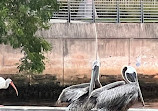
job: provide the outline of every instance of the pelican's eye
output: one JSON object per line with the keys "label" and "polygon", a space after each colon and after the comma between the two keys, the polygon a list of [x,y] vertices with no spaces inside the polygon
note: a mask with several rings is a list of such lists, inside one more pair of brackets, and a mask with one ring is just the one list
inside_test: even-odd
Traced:
{"label": "pelican's eye", "polygon": [[134,72],[132,73],[126,73],[126,76],[129,82],[136,82],[136,73]]}

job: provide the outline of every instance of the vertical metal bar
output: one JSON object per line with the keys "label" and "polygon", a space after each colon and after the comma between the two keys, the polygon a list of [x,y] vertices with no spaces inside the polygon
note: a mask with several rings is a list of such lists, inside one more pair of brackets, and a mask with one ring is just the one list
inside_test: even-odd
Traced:
{"label": "vertical metal bar", "polygon": [[129,50],[128,48],[129,52],[129,56],[128,61],[128,65],[131,65],[131,38],[129,38]]}
{"label": "vertical metal bar", "polygon": [[143,5],[143,1],[141,1],[141,23],[144,23],[144,14]]}
{"label": "vertical metal bar", "polygon": [[95,22],[95,5],[94,0],[92,0],[92,20],[94,24]]}
{"label": "vertical metal bar", "polygon": [[63,63],[63,81],[62,79],[63,83],[63,87],[64,85],[64,74],[65,68],[64,70],[65,66],[64,68],[65,64],[64,62],[66,61],[64,61],[65,53],[64,54],[65,48],[65,41],[64,37],[62,41],[63,45],[63,61],[62,59]]}
{"label": "vertical metal bar", "polygon": [[68,2],[68,23],[72,22],[71,21],[71,15],[70,4],[70,0],[66,1]]}
{"label": "vertical metal bar", "polygon": [[117,23],[120,23],[120,14],[119,5],[119,1],[117,1]]}

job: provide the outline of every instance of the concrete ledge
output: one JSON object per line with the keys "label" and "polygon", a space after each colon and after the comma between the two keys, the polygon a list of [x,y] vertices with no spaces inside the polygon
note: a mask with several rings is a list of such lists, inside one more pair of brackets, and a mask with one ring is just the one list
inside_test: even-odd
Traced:
{"label": "concrete ledge", "polygon": [[[66,107],[45,107],[31,106],[2,106],[1,108],[0,106],[0,111],[65,111],[66,109]],[[158,109],[143,108],[141,109],[132,108],[128,110],[131,111],[158,111]],[[95,111],[97,110],[92,110]]]}
{"label": "concrete ledge", "polygon": [[66,109],[66,107],[45,107],[31,106],[2,106],[1,108],[0,106],[0,111],[65,111]]}

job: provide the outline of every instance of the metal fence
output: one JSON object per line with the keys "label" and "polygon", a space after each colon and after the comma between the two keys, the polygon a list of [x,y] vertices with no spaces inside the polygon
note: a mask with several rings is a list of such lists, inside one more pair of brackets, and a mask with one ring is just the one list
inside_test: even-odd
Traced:
{"label": "metal fence", "polygon": [[58,12],[54,13],[52,19],[63,19],[68,21],[69,22],[76,20],[75,21],[95,22],[99,22],[118,23],[130,23],[128,22],[135,23],[154,23],[158,22],[158,2],[157,0],[151,1],[126,1],[103,1],[99,0],[95,1],[91,0],[86,0],[84,1],[60,1],[60,8]]}

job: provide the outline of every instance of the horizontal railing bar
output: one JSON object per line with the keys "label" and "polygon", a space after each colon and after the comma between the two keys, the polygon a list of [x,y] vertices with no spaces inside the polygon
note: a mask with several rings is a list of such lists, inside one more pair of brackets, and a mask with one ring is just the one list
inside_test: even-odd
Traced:
{"label": "horizontal railing bar", "polygon": [[118,3],[121,7],[121,5],[126,6],[138,6],[142,3],[135,4],[129,3],[131,4],[125,3]]}
{"label": "horizontal railing bar", "polygon": [[147,3],[143,2],[143,5],[158,5],[158,2],[154,4]]}
{"label": "horizontal railing bar", "polygon": [[123,11],[131,11],[129,12],[134,11],[141,11],[141,9],[133,9],[135,8],[127,9],[121,8],[118,10]]}
{"label": "horizontal railing bar", "polygon": [[[133,12],[137,13],[141,11],[139,10],[130,10],[129,12]],[[120,8],[120,12],[124,13],[128,13],[128,11],[129,10],[121,10]]]}
{"label": "horizontal railing bar", "polygon": [[113,13],[117,14],[117,12],[100,12],[102,13],[97,13],[97,15],[100,14],[115,14]]}
{"label": "horizontal railing bar", "polygon": [[76,2],[78,1],[71,1],[68,3],[73,4],[82,4],[80,3],[86,4],[84,3],[88,4],[92,4],[92,2],[80,1]]}
{"label": "horizontal railing bar", "polygon": [[[129,2],[138,3],[136,2],[141,3],[140,1],[94,1],[96,4],[96,2],[101,3],[99,2],[104,3],[117,3],[115,2],[124,3],[131,3]],[[151,4],[158,3],[157,1],[153,2],[149,1],[143,1],[143,3],[150,3]],[[71,2],[78,3],[83,2],[87,2],[85,1],[69,1]],[[58,2],[64,3],[62,2],[66,2],[68,1],[62,0]]]}
{"label": "horizontal railing bar", "polygon": [[95,20],[100,19],[117,19],[115,18],[98,18]]}
{"label": "horizontal railing bar", "polygon": [[116,14],[117,10],[96,10],[98,14],[99,13],[103,13],[101,12],[106,13],[114,13],[115,12]]}
{"label": "horizontal railing bar", "polygon": [[146,8],[152,8],[150,9],[158,8],[158,7],[143,7]]}
{"label": "horizontal railing bar", "polygon": [[92,11],[92,9],[88,9],[90,10],[86,9],[87,10],[82,9],[69,9],[72,11],[76,11],[74,10],[81,11]]}
{"label": "horizontal railing bar", "polygon": [[98,23],[117,23],[117,21],[95,21]]}
{"label": "horizontal railing bar", "polygon": [[120,17],[140,17],[140,15],[120,15]]}
{"label": "horizontal railing bar", "polygon": [[158,13],[144,13],[144,15],[153,15],[158,14]]}
{"label": "horizontal railing bar", "polygon": [[100,17],[117,17],[117,15],[97,15]]}
{"label": "horizontal railing bar", "polygon": [[[79,17],[84,16],[82,17],[86,16],[86,15],[71,15],[71,17]],[[89,15],[87,15],[87,16],[88,16]]]}
{"label": "horizontal railing bar", "polygon": [[120,11],[120,13],[127,14],[140,14],[142,12],[138,11],[133,11],[129,12],[125,11],[121,10],[123,11]]}
{"label": "horizontal railing bar", "polygon": [[141,14],[141,12],[124,12],[120,11],[121,14]]}
{"label": "horizontal railing bar", "polygon": [[100,8],[107,9],[114,8],[118,8],[116,6],[112,7],[110,6],[106,7],[102,6],[95,6],[95,8]]}
{"label": "horizontal railing bar", "polygon": [[68,8],[68,6],[64,5],[66,6],[59,6],[62,8]]}
{"label": "horizontal railing bar", "polygon": [[158,17],[158,15],[144,15],[144,17],[149,17],[147,18],[152,17]]}
{"label": "horizontal railing bar", "polygon": [[[78,8],[78,5],[77,7],[75,6],[69,6],[72,8]],[[88,8],[93,7],[91,6],[86,6],[87,9]],[[79,6],[80,8],[84,8],[85,6]]]}
{"label": "horizontal railing bar", "polygon": [[[144,23],[151,23],[151,20],[145,20]],[[158,22],[158,21],[152,21],[154,22]]]}
{"label": "horizontal railing bar", "polygon": [[[119,3],[119,6],[129,7],[134,6],[141,6],[141,4],[123,4]],[[152,5],[153,8],[158,7],[158,4],[144,4],[143,2],[143,6],[146,7],[151,7]],[[116,4],[97,4],[95,3],[96,6],[117,6],[117,2]],[[83,5],[85,4],[77,3],[70,3],[70,5],[79,6],[79,5]],[[61,3],[61,6],[66,6],[69,4],[67,3]],[[90,3],[88,4],[87,2],[87,6],[90,5],[92,4]]]}
{"label": "horizontal railing bar", "polygon": [[142,10],[145,11],[158,11],[158,10]]}
{"label": "horizontal railing bar", "polygon": [[132,19],[124,20],[126,19],[122,20],[120,18],[120,22],[140,22],[141,19],[140,19],[135,20],[137,19],[130,20]]}
{"label": "horizontal railing bar", "polygon": [[158,18],[144,18],[144,20],[158,20]]}
{"label": "horizontal railing bar", "polygon": [[[119,2],[123,3],[123,1],[96,1],[94,2],[99,2],[112,3]],[[136,2],[140,3],[140,1],[127,1],[124,3],[129,3],[131,2],[138,3]]]}
{"label": "horizontal railing bar", "polygon": [[140,23],[141,21],[142,20],[135,21],[131,20],[133,21],[120,21],[120,23]]}
{"label": "horizontal railing bar", "polygon": [[97,9],[97,11],[102,10],[112,10],[110,11],[115,10],[116,11],[118,9]]}
{"label": "horizontal railing bar", "polygon": [[90,14],[91,13],[92,15],[92,11],[77,11],[79,12],[74,11],[70,11],[70,14]]}
{"label": "horizontal railing bar", "polygon": [[121,9],[118,11],[127,13],[130,12],[141,12],[141,10],[138,10],[134,9],[136,10],[132,9],[132,10]]}
{"label": "horizontal railing bar", "polygon": [[88,20],[92,20],[92,18],[79,17],[71,17],[71,19],[83,19]]}
{"label": "horizontal railing bar", "polygon": [[[58,10],[61,11],[59,10],[63,11],[61,10],[65,11],[68,11],[68,8],[63,8],[63,7]],[[57,12],[58,12],[58,11],[57,10]]]}
{"label": "horizontal railing bar", "polygon": [[142,7],[124,7],[120,6],[119,8],[128,9],[134,9],[132,8],[136,9],[140,9]]}
{"label": "horizontal railing bar", "polygon": [[99,4],[101,3],[97,4],[99,3],[95,3],[93,4],[100,6],[98,5],[103,6],[107,5],[110,6],[117,6],[117,3],[113,4],[107,3],[103,3]]}
{"label": "horizontal railing bar", "polygon": [[122,19],[126,19],[124,20],[129,19],[141,19],[139,18],[120,18],[120,21]]}

